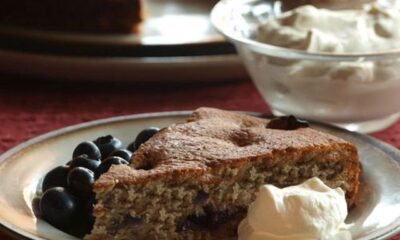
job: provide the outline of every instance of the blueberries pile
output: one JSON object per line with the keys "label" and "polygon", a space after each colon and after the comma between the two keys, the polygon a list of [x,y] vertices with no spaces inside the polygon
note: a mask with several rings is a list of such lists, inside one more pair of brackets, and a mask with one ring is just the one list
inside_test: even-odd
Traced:
{"label": "blueberries pile", "polygon": [[93,206],[95,202],[95,197],[92,188],[94,182],[113,165],[124,164],[129,164],[131,159],[132,153],[138,149],[140,145],[146,141],[159,131],[159,128],[151,127],[140,132],[132,143],[128,145],[127,149],[124,149],[122,142],[118,139],[110,135],[100,137],[93,141],[86,141],[79,144],[74,150],[72,156],[72,160],[65,165],[56,167],[47,173],[43,180],[42,187],[43,196],[39,197],[35,197],[32,202],[33,210],[36,216],[42,218],[55,227],[63,231],[78,237],[82,237],[91,231],[94,221],[92,214]]}

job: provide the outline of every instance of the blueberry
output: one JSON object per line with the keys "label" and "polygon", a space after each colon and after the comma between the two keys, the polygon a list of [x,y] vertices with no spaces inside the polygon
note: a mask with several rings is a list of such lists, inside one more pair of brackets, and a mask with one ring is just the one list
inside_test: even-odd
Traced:
{"label": "blueberry", "polygon": [[141,131],[137,136],[134,142],[132,143],[128,146],[128,150],[129,150],[133,152],[137,150],[140,146],[142,144],[149,140],[152,136],[156,134],[160,129],[156,127],[150,127]]}
{"label": "blueberry", "polygon": [[44,193],[40,202],[40,207],[43,218],[48,222],[54,226],[62,230],[67,230],[78,214],[79,212],[79,204],[77,199],[69,192],[64,188],[60,187],[56,187],[48,190]]}
{"label": "blueberry", "polygon": [[33,212],[36,217],[40,218],[42,214],[41,213],[40,203],[41,199],[40,197],[34,197],[32,201],[32,208]]}
{"label": "blueberry", "polygon": [[72,157],[74,158],[83,154],[85,154],[91,159],[101,159],[102,156],[100,151],[97,145],[92,142],[88,141],[86,141],[81,143],[74,149]]}
{"label": "blueberry", "polygon": [[128,162],[130,162],[131,156],[132,156],[132,152],[126,149],[118,149],[120,150],[116,150],[109,155],[111,156],[115,156],[120,157]]}
{"label": "blueberry", "polygon": [[298,119],[292,115],[288,116],[284,116],[276,118],[270,120],[266,126],[266,128],[274,129],[287,130],[295,130],[301,128],[305,128],[309,127],[309,126],[308,122],[301,120]]}
{"label": "blueberry", "polygon": [[42,185],[42,191],[44,192],[49,189],[53,187],[67,187],[67,176],[69,171],[69,167],[67,166],[59,166],[48,172],[44,178]]}
{"label": "blueberry", "polygon": [[97,167],[96,177],[98,177],[102,174],[106,172],[110,169],[111,165],[129,164],[129,163],[120,157],[112,156],[110,156],[102,162],[98,168]]}
{"label": "blueberry", "polygon": [[112,152],[118,149],[121,149],[122,147],[122,142],[118,139],[110,135],[106,135],[108,136],[103,136],[96,139],[94,142],[97,145],[101,152],[102,158],[103,159],[107,158]]}
{"label": "blueberry", "polygon": [[96,202],[95,198],[95,194],[93,193],[85,199],[85,204],[84,204],[82,213],[84,216],[84,218],[90,222],[94,221],[93,212],[93,207]]}
{"label": "blueberry", "polygon": [[95,180],[95,176],[94,172],[86,168],[81,167],[77,167],[72,169],[71,169],[68,175],[68,185],[73,192],[82,197],[86,197],[91,195],[92,193],[92,186]]}
{"label": "blueberry", "polygon": [[132,152],[135,152],[136,150],[135,141],[131,142],[127,147],[127,151],[128,150]]}
{"label": "blueberry", "polygon": [[95,200],[95,194],[93,193],[89,195],[85,200],[83,207],[83,213],[87,215],[92,216],[93,205],[94,205],[96,201]]}
{"label": "blueberry", "polygon": [[83,167],[95,172],[97,168],[100,164],[101,162],[97,160],[90,159],[86,156],[84,154],[73,159],[70,165],[70,169],[72,169],[78,167]]}
{"label": "blueberry", "polygon": [[81,202],[82,204],[79,213],[76,218],[67,231],[70,234],[75,236],[79,238],[83,238],[86,235],[90,233],[93,227],[95,219],[94,218],[92,212],[93,214],[93,207],[95,196],[96,195],[92,194],[91,195],[87,197]]}
{"label": "blueberry", "polygon": [[79,215],[77,219],[72,223],[70,228],[66,231],[70,234],[75,236],[79,238],[84,238],[84,236],[90,233],[93,227],[94,223],[94,218],[91,213],[89,214],[88,214],[84,211],[82,211]]}

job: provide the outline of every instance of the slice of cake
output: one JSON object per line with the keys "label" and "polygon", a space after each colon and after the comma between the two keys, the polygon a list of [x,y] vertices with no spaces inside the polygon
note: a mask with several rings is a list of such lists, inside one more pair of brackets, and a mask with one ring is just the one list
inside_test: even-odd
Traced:
{"label": "slice of cake", "polygon": [[245,216],[248,206],[254,199],[259,186],[267,183],[282,187],[298,184],[316,175],[332,188],[341,187],[346,193],[346,199],[349,206],[354,204],[359,182],[358,178],[360,171],[357,151],[354,145],[336,137],[309,128],[306,124],[297,122],[292,118],[282,118],[271,121],[241,114],[208,108],[200,108],[189,117],[186,123],[178,123],[161,130],[134,153],[131,166],[123,165],[113,166],[94,183],[97,203],[94,208],[95,224],[91,234],[85,237],[89,239],[223,239],[236,236],[237,225]]}
{"label": "slice of cake", "polygon": [[2,0],[0,10],[0,24],[13,25],[41,29],[60,31],[81,32],[106,33],[129,33],[135,30],[138,23],[142,20],[143,6],[142,0],[66,0],[38,0],[34,1],[30,0]]}

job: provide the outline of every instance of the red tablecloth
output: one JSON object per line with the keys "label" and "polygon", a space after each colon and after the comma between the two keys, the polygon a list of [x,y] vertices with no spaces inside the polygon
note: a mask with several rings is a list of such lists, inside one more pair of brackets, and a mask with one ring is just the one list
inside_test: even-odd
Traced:
{"label": "red tablecloth", "polygon": [[[154,84],[148,85],[144,84],[108,83],[79,83],[52,81],[44,82],[36,79],[22,80],[14,77],[0,76],[0,153],[23,141],[49,131],[69,125],[106,117],[139,113],[176,110],[191,110],[200,106],[208,106],[234,110],[269,112],[269,109],[250,81],[215,83],[201,83],[191,84],[187,83],[173,84]],[[397,147],[400,147],[400,122],[386,130],[372,134],[374,136]],[[5,236],[0,234],[0,239],[11,239]],[[393,239],[400,240],[400,236]]]}

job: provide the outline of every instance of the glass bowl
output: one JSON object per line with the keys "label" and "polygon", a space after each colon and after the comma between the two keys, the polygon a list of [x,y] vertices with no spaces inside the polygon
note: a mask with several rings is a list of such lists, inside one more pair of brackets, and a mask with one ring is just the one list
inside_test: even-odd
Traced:
{"label": "glass bowl", "polygon": [[292,114],[301,118],[325,122],[340,126],[352,131],[367,132],[377,131],[386,128],[398,120],[400,116],[400,49],[383,52],[377,52],[358,54],[348,54],[314,53],[275,46],[256,41],[259,25],[272,16],[280,13],[282,8],[281,1],[249,0],[226,0],[218,3],[211,12],[211,21],[218,31],[234,44],[256,86],[272,110],[275,115],[283,115]]}

